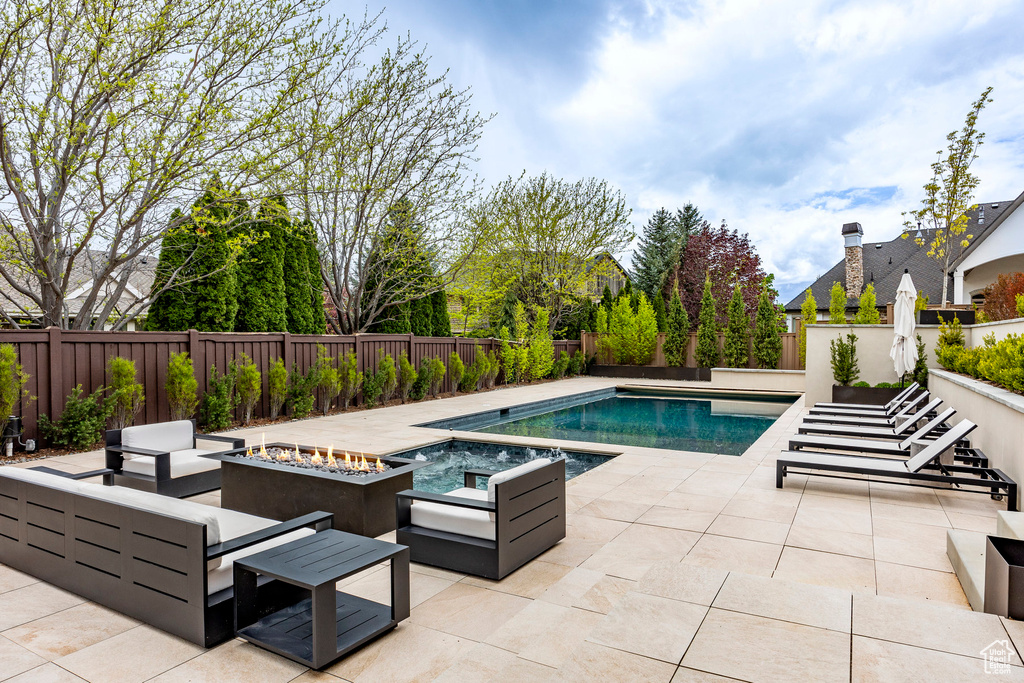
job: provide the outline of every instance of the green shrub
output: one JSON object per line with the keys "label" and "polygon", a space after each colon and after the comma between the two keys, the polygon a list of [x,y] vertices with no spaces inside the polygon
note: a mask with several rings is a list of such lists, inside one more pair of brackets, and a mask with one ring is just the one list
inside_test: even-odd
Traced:
{"label": "green shrub", "polygon": [[852,386],[854,387],[867,388],[871,386],[869,382],[863,381],[858,381],[851,385]]}
{"label": "green shrub", "polygon": [[707,276],[702,296],[698,330],[697,346],[695,355],[697,366],[703,368],[712,368],[718,366],[721,358],[718,342],[718,330],[716,321],[715,304],[714,298],[712,293],[710,277]]}
{"label": "green shrub", "polygon": [[567,372],[570,362],[570,358],[567,352],[564,350],[560,352],[559,359],[554,362],[551,375],[556,379],[561,379]]}
{"label": "green shrub", "polygon": [[977,368],[978,374],[981,378],[998,384],[1011,391],[1024,394],[1024,337],[1015,334],[1011,334],[999,342],[986,340],[986,344],[981,350]]}
{"label": "green shrub", "polygon": [[522,383],[528,383],[534,379],[530,372],[529,353],[529,349],[527,345],[523,344],[515,348],[516,370],[516,376],[517,384]]}
{"label": "green shrub", "polygon": [[322,412],[326,416],[342,389],[340,372],[335,366],[335,359],[323,345],[317,344],[317,355],[316,364],[318,381],[317,388],[319,390]]}
{"label": "green shrub", "polygon": [[171,353],[169,361],[165,386],[171,421],[190,419],[194,414],[199,402],[197,394],[198,388],[198,383],[194,375],[193,364],[188,352]]}
{"label": "green shrub", "polygon": [[667,323],[667,330],[663,350],[667,365],[671,367],[682,367],[686,365],[688,352],[690,322],[686,311],[682,304],[678,289],[675,289],[669,308]]}
{"label": "green shrub", "polygon": [[448,371],[451,378],[452,388],[453,394],[459,391],[462,379],[465,372],[465,365],[456,351],[452,351],[449,355],[448,362]]}
{"label": "green shrub", "polygon": [[572,357],[570,365],[570,374],[573,376],[578,376],[583,374],[586,372],[588,364],[587,358],[582,349],[578,349]]}
{"label": "green shrub", "polygon": [[734,368],[747,368],[749,356],[749,320],[746,314],[741,286],[737,278],[734,284],[733,294],[728,307],[728,320],[725,333],[724,348],[724,357],[727,367]]}
{"label": "green shrub", "polygon": [[777,369],[782,351],[782,342],[776,308],[767,287],[762,287],[758,303],[753,342],[753,352],[759,368],[767,369]]}
{"label": "green shrub", "polygon": [[635,340],[633,344],[633,362],[638,365],[647,365],[652,362],[657,348],[658,324],[655,310],[642,291],[639,295],[638,306],[636,315]]}
{"label": "green shrub", "polygon": [[439,358],[433,358],[429,360],[431,364],[430,385],[430,392],[432,397],[437,397],[445,379],[446,369],[444,362]]}
{"label": "green shrub", "polygon": [[354,350],[339,357],[339,366],[338,370],[340,393],[343,410],[347,410],[352,400],[363,386],[365,379],[364,373],[358,371],[358,362]]}
{"label": "green shrub", "polygon": [[476,391],[480,375],[480,367],[475,363],[465,367],[464,371],[459,383],[459,390],[465,393],[470,393]]}
{"label": "green shrub", "polygon": [[130,425],[144,404],[145,398],[145,393],[143,385],[136,382],[136,370],[134,361],[121,357],[113,357],[108,360],[107,367],[107,372],[112,392],[108,399],[112,405],[112,412],[111,429],[122,429]]}
{"label": "green shrub", "polygon": [[601,363],[611,363],[615,361],[615,342],[609,330],[609,324],[610,310],[602,306],[599,307],[596,315],[595,330],[598,335],[596,341],[597,355]]}
{"label": "green shrub", "polygon": [[829,320],[829,324],[847,324],[846,311],[847,296],[844,287],[838,282],[834,282],[830,291]]}
{"label": "green shrub", "polygon": [[956,359],[954,371],[976,378],[980,377],[979,367],[983,358],[984,352],[983,348],[976,347],[970,348],[962,348]]}
{"label": "green shrub", "polygon": [[500,344],[500,356],[501,368],[503,372],[503,382],[507,384],[515,381],[516,377],[515,373],[516,367],[516,355],[514,350],[509,341],[509,331],[507,327],[502,327],[499,332]]}
{"label": "green shrub", "polygon": [[403,404],[408,400],[417,381],[418,373],[410,361],[406,352],[402,351],[399,358],[399,366],[398,389],[401,400]]}
{"label": "green shrub", "polygon": [[268,371],[268,383],[270,419],[277,419],[288,396],[287,382],[288,374],[284,363],[281,358],[277,358],[272,362]]}
{"label": "green shrub", "polygon": [[23,388],[29,377],[23,370],[22,365],[17,362],[16,350],[13,344],[5,343],[0,345],[0,435],[6,428],[9,416],[14,412],[15,407],[20,399],[28,397],[28,391]]}
{"label": "green shrub", "polygon": [[554,348],[549,326],[549,314],[546,308],[537,306],[535,319],[529,344],[529,354],[530,376],[535,379],[543,379],[550,374],[554,361]]}
{"label": "green shrub", "polygon": [[232,361],[228,372],[235,375],[235,386],[239,404],[242,406],[242,420],[244,425],[250,424],[255,407],[258,403],[262,393],[262,376],[252,359],[242,351],[238,359]]}
{"label": "green shrub", "polygon": [[830,342],[831,362],[834,378],[837,383],[844,386],[848,385],[859,377],[859,370],[856,352],[857,336],[851,333],[847,335],[845,342],[841,336]]}
{"label": "green shrub", "polygon": [[854,324],[872,325],[876,325],[880,323],[880,315],[877,309],[876,293],[873,284],[869,283],[862,294],[859,301],[859,308],[854,320]]}
{"label": "green shrub", "polygon": [[960,320],[954,316],[948,323],[939,315],[940,322],[937,346],[964,346],[965,340]]}
{"label": "green shrub", "polygon": [[1015,296],[1015,302],[1016,314],[1018,318],[1024,317],[1024,293],[1020,293]]}
{"label": "green shrub", "polygon": [[66,399],[63,412],[58,419],[51,421],[45,413],[39,416],[39,427],[44,436],[57,445],[67,446],[78,449],[89,449],[101,440],[107,421],[114,409],[113,401],[104,399],[103,395],[108,387],[101,386],[92,393],[83,398],[82,384],[78,384]]}
{"label": "green shrub", "polygon": [[916,335],[916,343],[918,358],[915,364],[912,375],[912,379],[923,387],[927,388],[928,382],[927,351],[921,335]]}
{"label": "green shrub", "polygon": [[816,323],[817,317],[817,305],[810,288],[807,288],[805,299],[801,306],[801,323],[799,331],[798,340],[799,359],[801,367],[806,364],[806,329],[807,325]]}
{"label": "green shrub", "polygon": [[383,373],[375,371],[369,367],[364,372],[364,378],[362,386],[362,397],[366,406],[371,408],[375,406],[380,398],[382,392],[384,377]]}
{"label": "green shrub", "polygon": [[501,372],[501,364],[496,351],[492,350],[487,353],[487,357],[489,366],[485,379],[485,386],[489,389],[493,389],[495,385],[498,374]]}
{"label": "green shrub", "polygon": [[377,373],[380,379],[381,393],[381,401],[385,404],[393,398],[398,386],[398,376],[393,358],[389,353],[384,355],[381,349],[378,354],[383,354],[379,360]]}
{"label": "green shrub", "polygon": [[431,358],[423,358],[420,363],[420,367],[418,371],[411,390],[411,398],[417,401],[423,399],[429,391],[434,370],[434,366]]}
{"label": "green shrub", "polygon": [[609,323],[609,333],[612,345],[612,349],[615,362],[619,364],[633,364],[636,356],[637,321],[630,303],[630,297],[623,296],[614,303]]}
{"label": "green shrub", "polygon": [[234,407],[238,404],[239,400],[235,392],[236,377],[229,366],[229,371],[221,376],[215,364],[210,368],[209,390],[205,393],[200,408],[200,422],[208,431],[217,431],[225,429],[231,425]]}
{"label": "green shrub", "polygon": [[312,366],[307,373],[303,374],[297,365],[293,364],[292,370],[289,376],[287,403],[291,411],[293,418],[301,419],[307,416],[312,412],[315,400],[315,392],[320,380],[316,365]]}

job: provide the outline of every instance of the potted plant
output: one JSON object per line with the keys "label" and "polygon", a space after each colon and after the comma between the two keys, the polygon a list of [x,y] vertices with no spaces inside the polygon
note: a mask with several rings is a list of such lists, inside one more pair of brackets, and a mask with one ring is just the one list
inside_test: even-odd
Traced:
{"label": "potted plant", "polygon": [[888,387],[872,387],[865,382],[854,383],[859,377],[859,369],[856,350],[857,336],[851,333],[846,335],[846,340],[841,336],[830,343],[831,363],[835,383],[832,393],[832,401],[838,403],[848,403],[884,405],[897,395],[901,389]]}

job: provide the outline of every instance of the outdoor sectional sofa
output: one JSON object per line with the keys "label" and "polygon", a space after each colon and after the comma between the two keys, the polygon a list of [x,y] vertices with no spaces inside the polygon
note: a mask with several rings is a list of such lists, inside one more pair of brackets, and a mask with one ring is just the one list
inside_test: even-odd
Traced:
{"label": "outdoor sectional sofa", "polygon": [[[233,636],[233,560],[331,527],[330,513],[314,513],[282,523],[250,515],[132,489],[99,485],[29,469],[0,466],[0,563],[205,647],[209,647]],[[266,579],[258,587],[262,616],[295,603],[302,597],[297,588]]]}
{"label": "outdoor sectional sofa", "polygon": [[[492,579],[499,580],[539,555],[564,538],[566,533],[565,460],[540,458],[502,472],[476,469],[464,471],[464,487],[444,494],[408,490],[397,493],[397,543],[409,546],[412,561]],[[476,489],[477,477],[488,478],[488,490]]]}

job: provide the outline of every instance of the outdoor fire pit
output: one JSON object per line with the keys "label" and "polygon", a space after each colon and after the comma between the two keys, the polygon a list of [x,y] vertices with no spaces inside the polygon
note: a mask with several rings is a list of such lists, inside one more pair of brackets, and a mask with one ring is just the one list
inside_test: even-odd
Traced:
{"label": "outdoor fire pit", "polygon": [[373,537],[396,529],[395,493],[413,488],[413,471],[431,463],[392,457],[379,457],[330,447],[326,449],[292,444],[273,443],[254,448],[239,449],[214,456],[221,461],[221,507],[282,521],[315,511],[334,513],[333,529]]}

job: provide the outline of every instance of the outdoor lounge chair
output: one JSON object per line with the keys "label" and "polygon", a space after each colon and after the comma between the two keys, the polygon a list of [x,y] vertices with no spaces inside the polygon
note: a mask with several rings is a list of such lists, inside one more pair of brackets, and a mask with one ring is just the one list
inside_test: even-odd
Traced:
{"label": "outdoor lounge chair", "polygon": [[783,489],[785,476],[789,473],[838,478],[941,489],[954,489],[962,491],[988,494],[998,501],[1005,495],[1008,511],[1017,511],[1017,484],[998,469],[959,465],[943,465],[937,461],[942,454],[961,440],[977,426],[973,423],[964,419],[911,458],[902,460],[801,451],[784,451],[776,460],[776,486]]}
{"label": "outdoor lounge chair", "polygon": [[866,426],[890,426],[899,424],[902,419],[906,418],[912,421],[919,421],[927,417],[941,403],[941,399],[934,399],[925,406],[915,412],[913,411],[929,396],[925,392],[912,402],[907,404],[901,411],[891,417],[877,417],[854,415],[811,414],[804,417],[803,423],[807,424],[812,423],[851,424]]}
{"label": "outdoor lounge chair", "polygon": [[842,416],[840,415],[882,419],[887,418],[893,418],[910,410],[928,400],[929,393],[926,389],[904,403],[887,410],[873,410],[854,408],[830,408],[826,409],[813,407],[809,411],[811,415]]}
{"label": "outdoor lounge chair", "polygon": [[889,402],[883,405],[869,404],[861,404],[826,402],[816,403],[811,409],[859,409],[886,412],[898,407],[911,398],[911,394],[919,388],[919,383],[914,382],[903,390]]}
{"label": "outdoor lounge chair", "polygon": [[[540,458],[503,472],[484,470],[467,470],[464,474],[464,487],[442,495],[406,489],[397,494],[397,543],[409,546],[412,561],[496,580],[500,579],[544,552],[564,537],[566,526],[565,489],[565,460]],[[477,477],[488,478],[488,490],[477,490]]]}
{"label": "outdoor lounge chair", "polygon": [[[133,489],[95,484],[32,469],[0,467],[0,563],[207,648],[234,636],[233,561],[331,527],[332,514],[319,512],[282,522]],[[264,579],[257,587],[266,615],[301,600],[301,590],[280,581]]]}
{"label": "outdoor lounge chair", "polygon": [[[912,444],[935,439],[947,430],[943,426],[956,412],[952,407],[947,409],[909,436],[898,442],[891,440],[881,440],[828,435],[798,435],[789,441],[789,451],[806,451],[823,452],[845,451],[855,455],[873,455],[879,457],[890,457],[907,459],[912,457]],[[976,449],[971,449],[962,441],[954,446],[953,460],[967,464],[988,467],[988,459]]]}
{"label": "outdoor lounge chair", "polygon": [[[898,426],[865,426],[858,424],[814,423],[803,423],[798,426],[798,435],[821,435],[843,437],[855,437],[879,440],[902,441],[915,432],[916,426],[920,424],[920,420],[911,419]],[[948,417],[941,421],[933,428],[932,433],[936,437],[948,429]],[[956,411],[952,408],[948,408],[939,415],[954,415]],[[929,422],[935,420],[935,415]]]}
{"label": "outdoor lounge chair", "polygon": [[194,421],[189,420],[176,421],[135,426],[106,431],[105,444],[106,467],[112,472],[104,476],[104,484],[113,484],[179,498],[219,489],[221,485],[220,460],[204,457],[219,451],[197,449],[197,441],[212,441],[227,444],[222,450],[245,448],[244,439],[196,433]]}

